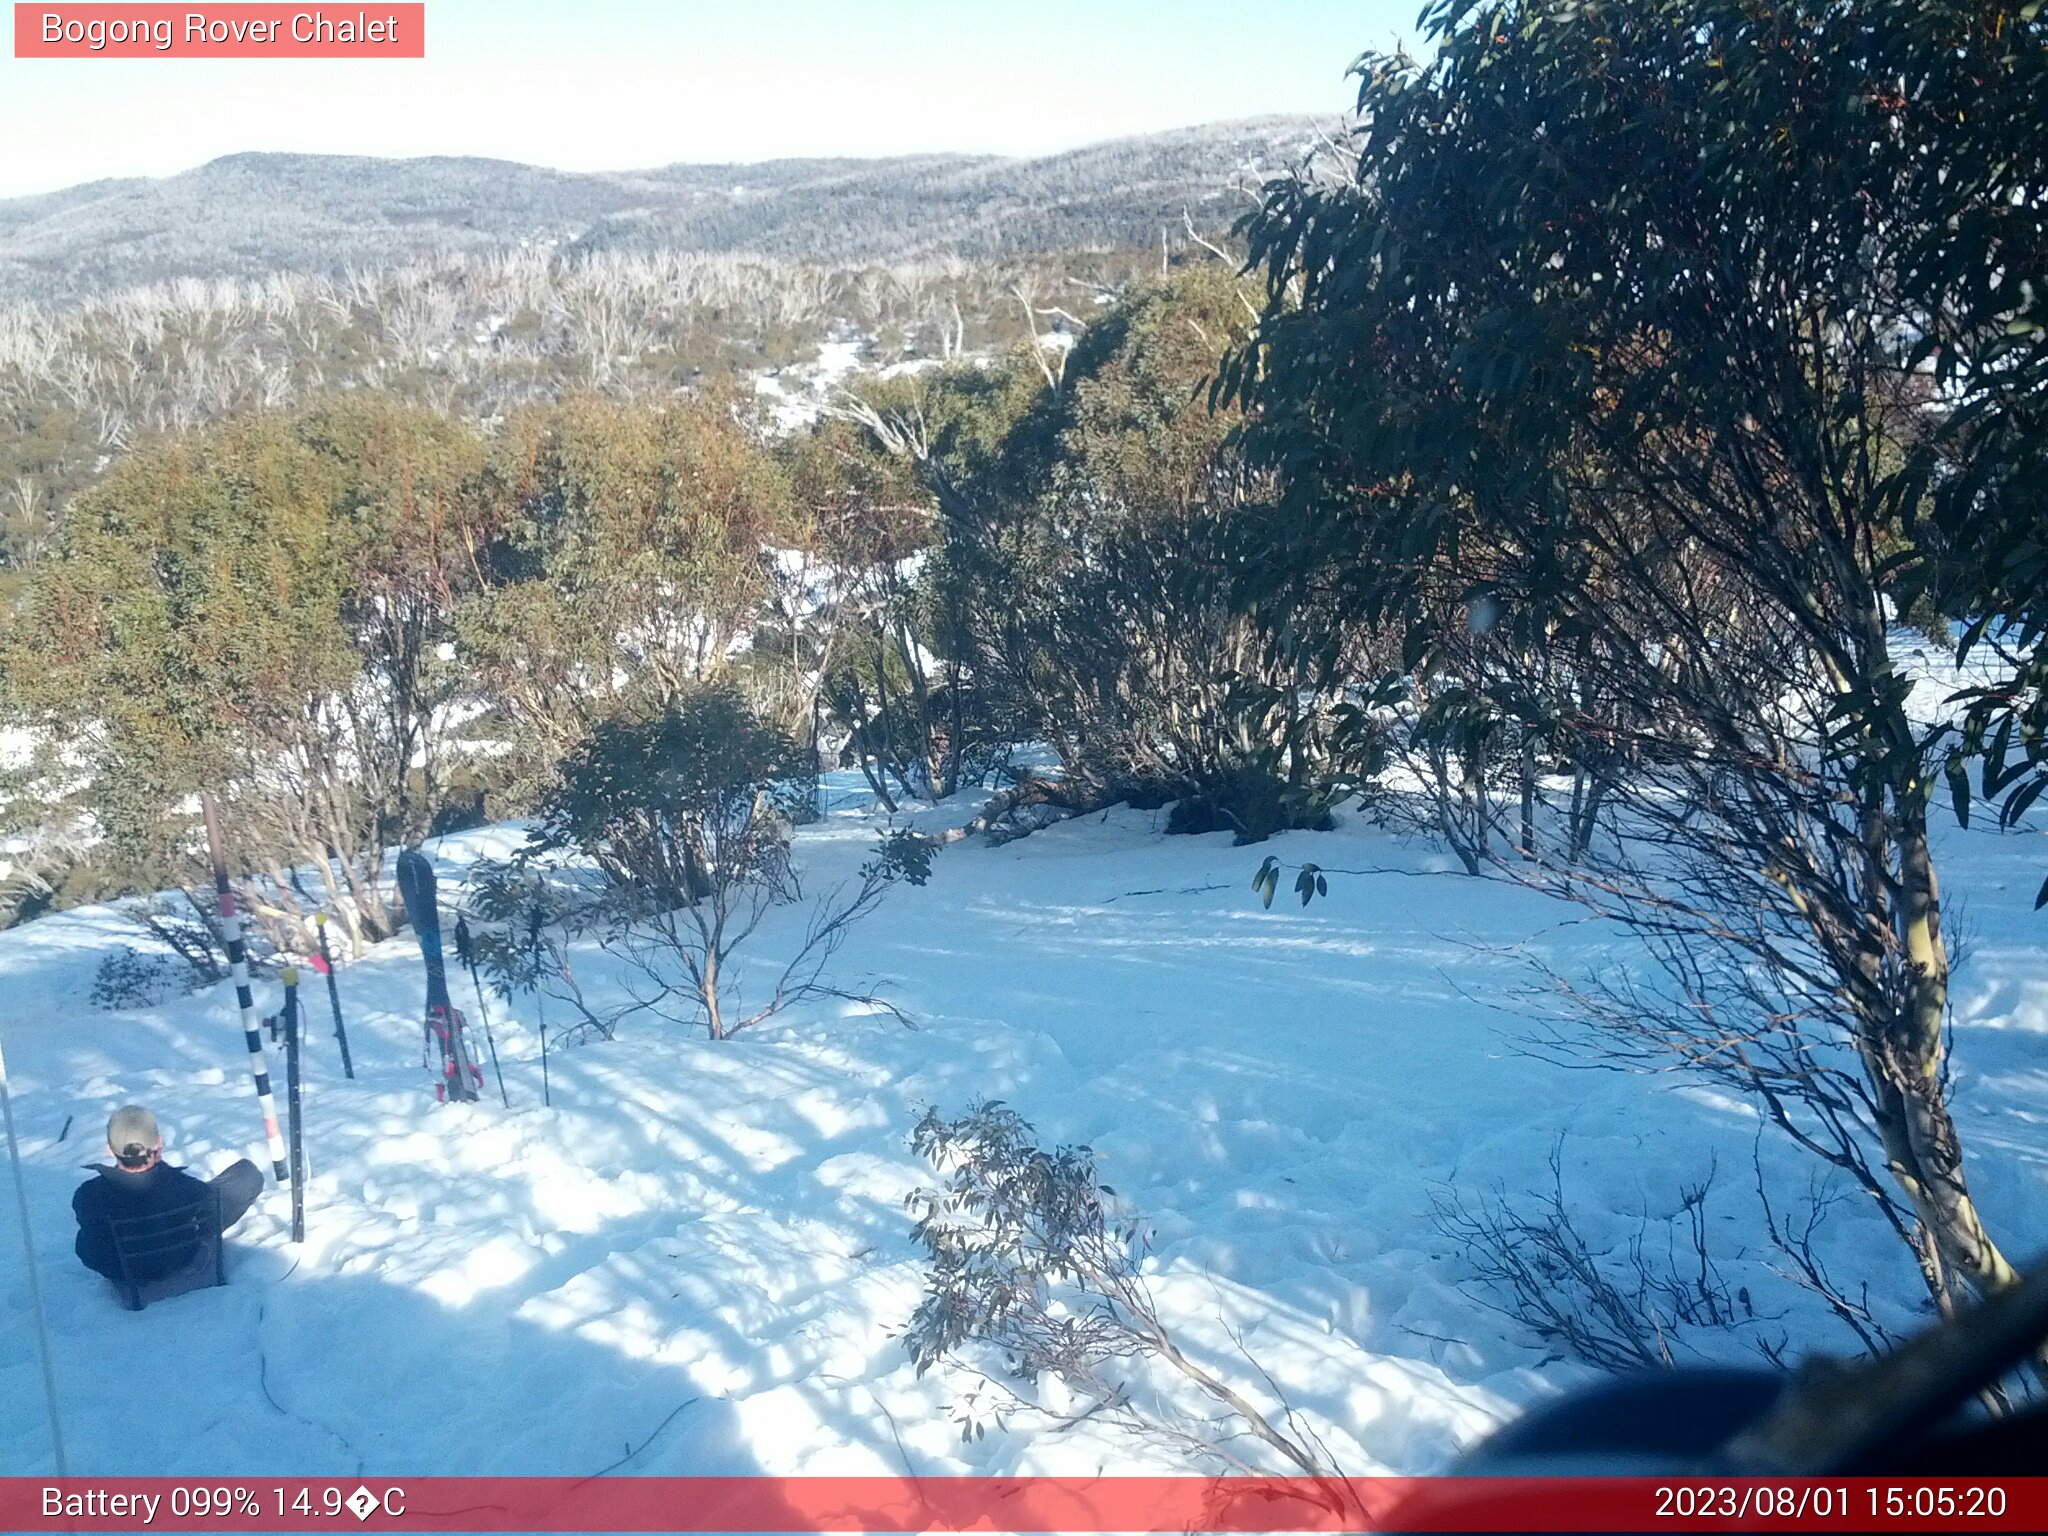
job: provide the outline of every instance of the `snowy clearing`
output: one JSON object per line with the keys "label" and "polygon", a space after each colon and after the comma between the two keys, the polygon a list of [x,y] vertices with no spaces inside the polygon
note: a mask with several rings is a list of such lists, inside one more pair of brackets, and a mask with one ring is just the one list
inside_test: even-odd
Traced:
{"label": "snowy clearing", "polygon": [[[1654,1235],[1716,1159],[1710,1219],[1722,1268],[1797,1351],[1845,1352],[1854,1341],[1772,1269],[1754,1209],[1751,1111],[1668,1078],[1568,1070],[1517,1052],[1518,1019],[1498,1009],[1533,949],[1565,964],[1629,946],[1538,896],[1452,873],[1453,861],[1347,816],[1339,830],[1234,849],[1226,836],[1163,837],[1165,814],[1116,809],[994,848],[963,842],[940,853],[928,886],[898,889],[835,963],[837,981],[887,995],[918,1027],[839,1003],[794,1009],[760,1031],[720,1044],[646,1024],[551,1055],[554,1108],[543,1110],[533,1000],[488,1000],[512,1102],[438,1107],[419,1064],[420,960],[409,932],[340,974],[359,1080],[343,1082],[319,978],[307,974],[308,1241],[287,1242],[288,1195],[272,1188],[230,1239],[230,1283],[129,1312],[71,1256],[70,1196],[114,1106],[136,1099],[159,1109],[173,1161],[204,1175],[262,1148],[231,986],[139,1013],[97,1014],[85,1002],[98,959],[128,934],[102,909],[80,909],[0,935],[5,1037],[74,1470],[103,1474],[591,1473],[621,1461],[627,1474],[1182,1471],[1186,1465],[1094,1426],[1035,1436],[1024,1422],[965,1445],[950,1412],[960,1381],[914,1376],[897,1337],[920,1293],[902,1197],[929,1176],[905,1142],[920,1109],[1002,1098],[1053,1140],[1092,1144],[1106,1179],[1150,1225],[1156,1294],[1184,1345],[1265,1404],[1277,1386],[1351,1472],[1427,1473],[1519,1406],[1587,1377],[1499,1316],[1429,1217],[1431,1192],[1540,1194],[1561,1132],[1564,1186],[1590,1235],[1621,1250],[1646,1216]],[[2036,1256],[2048,1228],[2048,920],[2029,911],[2048,840],[1947,827],[1940,852],[1969,955],[1958,975],[1954,1095],[1980,1203],[2017,1260]],[[26,1475],[50,1463],[12,1210],[0,1248],[0,1469]],[[1823,1229],[1830,1264],[1870,1288],[1884,1318],[1910,1326],[1916,1283],[1903,1249],[1853,1201]],[[846,808],[798,834],[809,890],[852,872],[880,823]],[[1249,878],[1266,851],[1331,870],[1328,901],[1262,910]],[[451,908],[470,860],[517,839],[504,827],[431,843]],[[1761,1153],[1791,1190],[1806,1187],[1806,1164],[1770,1140]],[[755,940],[759,974],[794,933],[787,911]],[[1705,1352],[1756,1360],[1742,1330],[1692,1339]],[[979,804],[973,794],[918,815],[926,829],[964,821]],[[466,975],[456,997],[477,1024]]]}

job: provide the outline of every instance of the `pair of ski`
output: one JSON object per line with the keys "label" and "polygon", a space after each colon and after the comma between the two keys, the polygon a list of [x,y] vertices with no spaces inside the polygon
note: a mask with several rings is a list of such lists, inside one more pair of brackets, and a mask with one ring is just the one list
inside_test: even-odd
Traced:
{"label": "pair of ski", "polygon": [[[460,1010],[437,1006],[428,1011],[423,1036],[423,1067],[438,1060],[438,1074],[434,1084],[439,1102],[476,1102],[481,1096],[485,1076],[470,1049],[465,1020]],[[501,1096],[507,1108],[510,1104],[499,1069]],[[497,1061],[493,1040],[490,1045],[494,1067]]]}
{"label": "pair of ski", "polygon": [[[427,1003],[423,1034],[423,1066],[435,1071],[436,1095],[440,1102],[475,1102],[481,1097],[484,1081],[481,1063],[475,1058],[462,1012],[454,1007],[448,993],[434,873],[430,862],[415,846],[402,851],[398,859],[397,882],[421,947],[427,971]],[[490,1027],[477,967],[477,960],[466,919],[459,917],[455,934],[458,958],[471,973],[491,1059],[505,1107],[509,1108],[509,1099]],[[543,1025],[543,1071],[546,1075],[546,1043]]]}

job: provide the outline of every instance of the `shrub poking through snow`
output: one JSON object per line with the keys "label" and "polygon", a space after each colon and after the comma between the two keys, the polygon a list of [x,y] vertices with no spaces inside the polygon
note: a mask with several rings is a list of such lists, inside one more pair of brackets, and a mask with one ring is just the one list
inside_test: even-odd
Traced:
{"label": "shrub poking through snow", "polygon": [[792,792],[777,786],[801,775],[801,751],[784,733],[756,716],[736,689],[711,685],[694,691],[653,717],[605,720],[564,759],[543,800],[535,847],[543,851],[574,848],[599,866],[617,889],[671,908],[705,899],[724,917],[747,890],[779,894],[787,884]]}
{"label": "shrub poking through snow", "polygon": [[[1458,1245],[1491,1299],[1483,1303],[1513,1319],[1560,1353],[1601,1369],[1622,1372],[1674,1368],[1678,1355],[1712,1356],[1698,1346],[1697,1335],[1743,1331],[1762,1321],[1746,1287],[1730,1288],[1709,1248],[1706,1207],[1715,1177],[1711,1167],[1700,1183],[1683,1187],[1679,1205],[1659,1243],[1647,1218],[1639,1223],[1623,1255],[1604,1251],[1579,1230],[1563,1191],[1561,1139],[1550,1150],[1551,1191],[1519,1206],[1500,1190],[1471,1204],[1451,1189],[1433,1195],[1431,1218],[1438,1231]],[[1782,1363],[1783,1338],[1752,1337],[1748,1341],[1775,1363]]]}
{"label": "shrub poking through snow", "polygon": [[92,1006],[104,1010],[119,1010],[149,1007],[161,1002],[171,989],[170,976],[171,963],[166,956],[145,956],[130,946],[122,945],[102,957],[97,967],[90,995]]}
{"label": "shrub poking through snow", "polygon": [[[1087,1147],[1062,1147],[1049,1152],[1033,1144],[1030,1124],[998,1102],[988,1102],[950,1123],[930,1109],[912,1132],[912,1148],[950,1178],[943,1190],[921,1190],[910,1197],[915,1236],[931,1261],[926,1292],[904,1341],[920,1374],[971,1341],[993,1346],[1016,1376],[1031,1380],[1047,1371],[1066,1379],[1096,1379],[1114,1362],[1151,1351],[1134,1317],[1144,1306],[1138,1268],[1144,1247],[1135,1222],[1113,1220]],[[1084,1304],[1072,1310],[1055,1301],[1054,1289],[1071,1286]],[[1121,1392],[1105,1383],[1098,1397]]]}
{"label": "shrub poking through snow", "polygon": [[[915,1191],[906,1201],[928,1264],[925,1293],[903,1336],[919,1376],[942,1362],[963,1367],[980,1383],[958,1407],[963,1439],[977,1438],[1012,1414],[1045,1416],[1065,1425],[1093,1419],[1189,1455],[1257,1471],[1238,1449],[1247,1437],[1261,1442],[1294,1472],[1330,1481],[1323,1492],[1328,1508],[1356,1513],[1356,1501],[1320,1439],[1283,1402],[1276,1423],[1242,1394],[1183,1351],[1165,1325],[1142,1272],[1147,1245],[1141,1220],[1119,1209],[1115,1191],[1098,1178],[1092,1150],[1085,1146],[1040,1147],[1031,1124],[999,1101],[985,1101],[954,1121],[929,1108],[912,1132],[911,1146],[945,1178],[944,1188]],[[1170,1366],[1223,1410],[1190,1415],[1144,1387],[1139,1375],[1148,1361]],[[1023,1394],[1051,1376],[1079,1403],[1065,1414]],[[1015,1387],[977,1368],[973,1356],[997,1356]],[[1270,1386],[1271,1376],[1247,1361]]]}
{"label": "shrub poking through snow", "polygon": [[931,845],[920,835],[902,830],[886,837],[855,879],[813,901],[802,939],[763,1004],[742,1012],[730,962],[775,906],[802,899],[801,880],[790,858],[792,827],[808,795],[805,755],[780,729],[758,717],[735,688],[709,685],[690,692],[655,716],[603,722],[560,766],[522,860],[573,851],[597,866],[606,884],[584,916],[603,947],[627,963],[623,984],[636,1000],[625,1012],[647,1010],[666,1018],[696,1017],[717,1040],[759,1022],[800,997],[832,994],[887,1008],[881,1001],[825,985],[822,971],[856,924],[898,880],[921,885],[929,877]]}
{"label": "shrub poking through snow", "polygon": [[[112,1010],[151,1007],[180,992],[197,990],[223,981],[228,975],[225,952],[217,933],[201,914],[197,901],[187,892],[180,896],[164,895],[122,903],[116,909],[121,917],[160,947],[154,954],[123,944],[101,959],[89,998],[95,1007]],[[267,947],[258,942],[249,958],[253,973],[263,962]]]}
{"label": "shrub poking through snow", "polygon": [[579,880],[576,874],[516,856],[509,861],[483,860],[471,868],[468,906],[480,922],[473,941],[479,968],[508,998],[531,990],[543,1011],[549,1001],[568,1006],[577,1016],[565,1026],[557,1025],[557,1043],[566,1044],[588,1035],[613,1039],[617,1015],[597,1008],[584,990],[571,954],[572,941],[596,931],[602,920],[601,894],[589,880]]}

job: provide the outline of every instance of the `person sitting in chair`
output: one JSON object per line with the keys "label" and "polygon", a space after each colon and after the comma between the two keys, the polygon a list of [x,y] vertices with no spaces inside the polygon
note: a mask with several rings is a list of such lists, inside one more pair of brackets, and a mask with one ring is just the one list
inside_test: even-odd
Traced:
{"label": "person sitting in chair", "polygon": [[[74,1251],[86,1266],[117,1283],[125,1279],[112,1223],[128,1219],[165,1216],[204,1203],[210,1206],[218,1193],[221,1230],[231,1227],[248,1211],[264,1185],[261,1171],[245,1158],[205,1183],[162,1161],[163,1139],[154,1113],[146,1107],[127,1106],[115,1112],[108,1123],[108,1148],[115,1160],[113,1166],[95,1165],[95,1175],[77,1190],[72,1202],[79,1229]],[[135,1281],[146,1282],[175,1275],[196,1260],[200,1246],[196,1237],[193,1243],[139,1256],[131,1266]]]}

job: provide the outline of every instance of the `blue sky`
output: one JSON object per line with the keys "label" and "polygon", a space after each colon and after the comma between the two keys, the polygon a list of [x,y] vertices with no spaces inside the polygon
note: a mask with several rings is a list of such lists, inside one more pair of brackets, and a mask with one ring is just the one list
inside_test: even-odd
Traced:
{"label": "blue sky", "polygon": [[[815,154],[881,155],[930,149],[1034,154],[1119,135],[1273,111],[1340,112],[1353,96],[1344,74],[1356,53],[1409,35],[1418,0],[709,0],[428,0],[425,61],[87,60],[0,59],[0,196],[47,190],[105,176],[165,175],[238,150],[495,156],[581,170]],[[326,7],[350,15],[371,0]]]}

